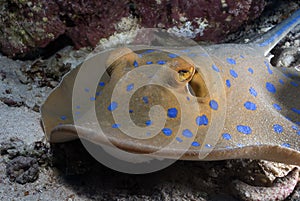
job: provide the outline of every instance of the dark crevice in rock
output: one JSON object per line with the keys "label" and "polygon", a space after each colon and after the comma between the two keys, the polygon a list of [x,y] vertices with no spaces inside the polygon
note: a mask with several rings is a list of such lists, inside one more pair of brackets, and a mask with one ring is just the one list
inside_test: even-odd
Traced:
{"label": "dark crevice in rock", "polygon": [[31,51],[30,51],[24,55],[23,54],[15,56],[15,59],[28,60],[33,60],[37,58],[46,59],[47,59],[57,52],[58,51],[63,48],[70,45],[72,46],[73,44],[72,40],[67,36],[64,34],[62,35],[61,35],[56,39],[50,42],[46,47],[42,48],[36,48]]}

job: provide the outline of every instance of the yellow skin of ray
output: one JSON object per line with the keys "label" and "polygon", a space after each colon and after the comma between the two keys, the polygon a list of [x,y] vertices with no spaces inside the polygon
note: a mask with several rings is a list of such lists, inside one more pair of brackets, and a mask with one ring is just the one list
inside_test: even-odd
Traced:
{"label": "yellow skin of ray", "polygon": [[[200,160],[221,160],[235,158],[243,158],[262,159],[296,165],[300,165],[300,144],[299,135],[291,128],[299,118],[296,114],[290,111],[291,107],[297,108],[297,104],[300,94],[294,92],[298,89],[287,84],[281,85],[277,80],[282,79],[285,83],[289,83],[291,79],[282,75],[277,69],[271,67],[272,74],[268,73],[263,53],[248,45],[227,45],[211,46],[205,49],[213,62],[221,72],[213,72],[213,76],[203,77],[208,75],[202,73],[203,68],[211,68],[203,57],[199,56],[195,57],[182,56],[178,58],[172,59],[163,54],[154,53],[145,55],[141,58],[134,52],[127,48],[118,49],[111,52],[106,61],[108,70],[108,75],[102,79],[109,82],[103,89],[102,99],[96,99],[96,108],[98,119],[109,140],[115,145],[123,150],[140,153],[151,153],[162,148],[172,141],[176,136],[167,136],[161,133],[146,140],[135,139],[122,133],[119,129],[110,128],[114,122],[111,112],[106,109],[110,102],[110,94],[117,81],[134,68],[134,60],[142,67],[147,60],[155,61],[163,59],[167,61],[165,65],[179,74],[171,74],[161,75],[161,82],[170,82],[171,87],[169,90],[184,99],[188,95],[195,94],[200,113],[195,113],[192,107],[187,107],[189,111],[183,111],[190,114],[190,119],[181,122],[181,113],[180,108],[177,118],[167,120],[166,125],[176,131],[180,123],[195,124],[196,117],[205,114],[208,118],[209,124],[205,126],[199,126],[194,141],[201,143],[200,147],[190,146],[181,159],[190,160],[199,160],[198,152],[207,152],[206,157]],[[43,125],[49,141],[54,142],[68,141],[77,138],[77,131],[73,125],[71,91],[79,67],[66,76],[64,83],[51,94],[42,108]],[[170,93],[166,96],[168,90],[149,86],[141,89],[135,94],[130,105],[135,112],[130,116],[135,124],[143,127],[145,122],[149,118],[148,113],[151,106],[158,104],[162,105],[165,110],[172,107],[178,107],[176,100]],[[216,135],[218,140],[211,150],[205,149],[204,142],[208,128],[216,121],[219,111],[212,110],[208,105],[212,97],[219,97],[209,88],[217,78],[221,83],[220,88],[225,91],[226,106],[219,105],[219,110],[224,109],[226,113],[224,124]],[[79,136],[97,143],[104,143],[103,138],[95,136],[90,130],[92,122],[87,125],[79,128]],[[173,158],[182,151],[178,145],[178,149],[167,150],[159,156],[169,158]],[[252,133],[248,135],[241,133],[236,129],[236,125],[249,125],[252,129]],[[244,104],[247,100],[253,102],[258,106],[255,111],[245,109]],[[266,81],[274,84],[277,90],[275,95],[265,89]],[[278,124],[284,126],[284,131],[279,134],[274,132],[273,125]],[[141,100],[141,96],[148,96],[150,104],[145,106]],[[272,107],[274,103],[280,104],[284,110],[279,112]],[[233,139],[227,140],[222,138],[222,133],[230,133]],[[248,92],[251,87],[255,88],[258,95],[254,97]],[[236,60],[236,65],[229,64],[225,59],[230,58]],[[229,70],[234,70],[238,75],[237,79],[232,77]],[[231,87],[226,87],[225,83],[228,78],[231,82]],[[281,143],[289,143],[291,148],[283,147]],[[62,115],[66,115],[67,120],[58,119]],[[254,70],[252,75],[248,70],[249,66]],[[286,114],[291,116],[292,121],[285,118]],[[188,89],[188,83],[193,90],[192,94]],[[197,47],[191,51],[197,53]],[[224,101],[216,99],[218,103]],[[209,80],[210,84],[203,80]]]}

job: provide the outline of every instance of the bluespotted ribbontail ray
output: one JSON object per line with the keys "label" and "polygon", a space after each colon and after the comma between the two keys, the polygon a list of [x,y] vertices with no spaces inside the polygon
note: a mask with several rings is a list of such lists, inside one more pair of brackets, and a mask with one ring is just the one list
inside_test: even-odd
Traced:
{"label": "bluespotted ribbontail ray", "polygon": [[[262,37],[249,44],[226,44],[207,46],[168,47],[148,46],[129,46],[125,48],[105,50],[92,57],[65,76],[63,81],[48,97],[41,109],[43,126],[48,140],[54,143],[69,141],[80,137],[97,144],[107,143],[107,140],[122,150],[137,153],[157,153],[159,157],[174,158],[182,155],[181,159],[192,160],[219,160],[237,158],[243,158],[262,159],[296,165],[300,165],[300,112],[299,73],[286,68],[278,69],[274,68],[264,56],[276,45],[281,38],[300,22],[300,9],[295,14]],[[100,78],[98,73],[89,73],[101,68],[106,70]],[[90,85],[90,80],[97,80],[97,87]],[[100,126],[104,134],[98,135],[98,125]],[[95,116],[90,115],[91,110],[95,110]],[[79,79],[81,83],[74,88]],[[144,82],[149,85],[142,86]]]}

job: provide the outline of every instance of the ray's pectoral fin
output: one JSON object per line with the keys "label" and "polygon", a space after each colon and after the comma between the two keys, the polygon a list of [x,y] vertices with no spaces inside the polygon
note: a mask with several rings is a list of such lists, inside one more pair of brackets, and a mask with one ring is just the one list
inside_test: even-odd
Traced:
{"label": "ray's pectoral fin", "polygon": [[75,93],[82,97],[82,102],[80,99],[78,105],[73,105],[74,87],[78,74],[80,78],[80,73],[85,73],[89,67],[94,68],[101,68],[106,69],[104,73],[99,75],[100,79],[99,87],[103,87],[111,78],[112,73],[117,74],[121,74],[122,71],[116,67],[121,65],[130,66],[130,62],[132,63],[137,57],[137,55],[127,48],[122,48],[95,55],[87,60],[65,75],[62,82],[53,90],[41,107],[41,122],[48,141],[53,143],[73,140],[78,138],[77,131],[74,125],[74,117],[80,117],[91,108],[87,108],[85,104],[79,104],[87,99],[94,102],[101,93],[101,91],[96,91],[96,95],[93,90],[83,82],[81,87]]}
{"label": "ray's pectoral fin", "polygon": [[[280,73],[277,73],[280,75],[280,79],[281,83],[279,86],[279,84],[275,85],[275,90],[277,90],[274,94],[274,98],[275,98],[278,105],[279,112],[287,119],[299,126],[300,124],[300,112],[299,103],[300,95],[299,90],[300,84],[299,79],[300,81],[300,72],[299,72],[292,68],[282,68]],[[277,82],[276,78],[272,78]]]}
{"label": "ray's pectoral fin", "polygon": [[[41,119],[42,125],[48,141],[52,142],[51,134],[52,130],[56,127],[63,124],[67,124],[71,125],[74,123],[72,113],[72,91],[75,79],[79,68],[76,68],[70,72],[64,77],[64,81],[55,89],[51,93],[44,103],[41,107]],[[68,141],[73,139],[77,137],[73,135],[62,136],[62,138],[57,140],[53,138],[53,141]]]}

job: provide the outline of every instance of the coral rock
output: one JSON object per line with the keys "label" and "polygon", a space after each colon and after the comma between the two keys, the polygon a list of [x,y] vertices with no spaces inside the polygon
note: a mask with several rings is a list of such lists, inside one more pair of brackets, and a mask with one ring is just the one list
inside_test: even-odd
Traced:
{"label": "coral rock", "polygon": [[7,56],[21,58],[45,47],[62,35],[70,38],[76,48],[88,46],[95,47],[101,38],[105,38],[115,33],[125,31],[118,25],[125,19],[137,19],[134,21],[142,27],[153,28],[164,28],[177,34],[198,40],[207,40],[217,42],[223,40],[228,33],[235,31],[242,25],[259,16],[265,5],[265,0],[241,0],[237,1],[231,0],[216,1],[196,0],[181,1],[177,0],[122,0],[118,1],[110,0],[76,0],[72,1],[68,0],[4,0],[0,2],[0,51]]}
{"label": "coral rock", "polygon": [[1,32],[0,37],[0,47],[3,54],[11,56],[11,57],[23,55],[39,47],[44,47],[54,40],[65,31],[65,24],[60,20],[58,15],[59,11],[55,2],[44,0],[19,1],[17,0],[0,1],[0,28]]}
{"label": "coral rock", "polygon": [[174,0],[176,1],[162,0],[139,0],[135,2],[136,6],[136,13],[140,16],[142,25],[146,27],[160,27],[167,28],[174,32],[176,32],[191,38],[195,38],[199,40],[207,40],[217,42],[223,39],[229,33],[235,31],[243,24],[258,17],[261,13],[265,5],[265,0],[260,0],[256,1],[252,0],[239,0],[238,2],[233,0],[219,1],[192,0],[184,1]]}
{"label": "coral rock", "polygon": [[103,1],[101,0],[89,0],[81,1],[83,0],[68,1],[58,0],[57,2],[63,14],[63,18],[66,19],[67,26],[66,35],[70,37],[75,45],[76,48],[87,46],[96,46],[100,39],[107,37],[114,33],[116,31],[115,26],[123,17],[127,17],[130,15],[129,10],[129,2],[126,0],[121,0],[116,3],[116,1],[110,0]]}

